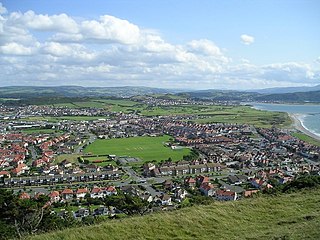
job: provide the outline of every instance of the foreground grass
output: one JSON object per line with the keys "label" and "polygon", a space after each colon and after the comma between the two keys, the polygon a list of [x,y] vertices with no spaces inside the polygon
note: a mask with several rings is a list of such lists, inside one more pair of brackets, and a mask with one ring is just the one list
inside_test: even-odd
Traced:
{"label": "foreground grass", "polygon": [[207,206],[197,206],[171,212],[158,213],[139,217],[138,216],[119,220],[112,220],[96,225],[86,227],[63,230],[28,238],[32,240],[75,239],[166,239],[260,239],[320,239],[320,190],[314,190],[272,197],[261,197],[235,202],[227,202],[223,203],[217,202]]}
{"label": "foreground grass", "polygon": [[99,139],[94,142],[85,148],[83,152],[90,153],[96,155],[108,154],[112,155],[123,156],[137,157],[144,161],[148,161],[155,160],[157,161],[166,160],[170,157],[173,161],[177,161],[182,159],[184,155],[190,155],[190,149],[181,149],[173,150],[170,148],[163,145],[170,140],[170,136],[166,136],[154,137],[138,137],[124,138],[103,140]]}

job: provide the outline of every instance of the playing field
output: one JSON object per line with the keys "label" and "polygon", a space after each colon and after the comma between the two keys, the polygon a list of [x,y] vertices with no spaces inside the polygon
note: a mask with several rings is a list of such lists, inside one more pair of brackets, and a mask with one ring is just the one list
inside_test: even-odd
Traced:
{"label": "playing field", "polygon": [[167,160],[170,156],[173,161],[181,160],[184,155],[190,155],[190,149],[184,148],[186,149],[173,150],[170,148],[165,146],[164,143],[168,142],[171,136],[164,135],[166,136],[154,137],[138,137],[115,139],[107,140],[103,140],[99,139],[84,149],[84,152],[89,153],[100,155],[101,154],[107,154],[119,156],[126,156],[135,157],[139,158],[144,161],[150,161],[154,160],[158,161]]}

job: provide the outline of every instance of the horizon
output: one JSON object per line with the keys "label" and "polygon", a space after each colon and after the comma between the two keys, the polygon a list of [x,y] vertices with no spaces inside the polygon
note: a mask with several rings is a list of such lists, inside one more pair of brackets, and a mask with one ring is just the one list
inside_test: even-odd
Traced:
{"label": "horizon", "polygon": [[193,0],[181,2],[159,1],[149,2],[145,0],[131,1],[107,1],[96,0],[88,2],[71,0],[67,2],[60,0],[52,2],[47,0],[42,1],[30,0],[23,1],[11,0],[0,0],[0,62],[2,69],[0,73],[0,86],[39,86],[48,87],[70,85],[89,87],[122,87],[126,86],[137,87],[141,86],[155,88],[205,90],[211,89],[222,90],[255,90],[279,87],[293,87],[314,86],[320,84],[320,47],[317,41],[320,37],[320,31],[317,25],[320,20],[320,15],[317,11],[320,5],[316,0],[305,1],[301,0],[291,1],[236,1],[232,0],[224,2],[212,1],[204,1],[200,4]]}
{"label": "horizon", "polygon": [[[242,91],[247,92],[251,92],[263,90],[267,90],[292,88],[296,88],[311,87],[309,88],[320,86],[320,84],[315,84],[317,85],[307,86],[286,87],[275,87],[265,88],[245,89],[238,90],[236,89],[220,89],[210,88],[198,89],[184,88],[156,87],[151,87],[138,85],[132,86],[128,85],[122,86],[114,86],[110,87],[102,86],[91,86],[71,85],[49,85],[51,86],[45,85],[34,85],[30,86],[24,85],[16,85],[0,86],[0,88],[21,87],[35,87],[35,88],[39,87],[50,88],[68,87],[72,87],[93,88],[145,88],[167,90],[174,90],[182,92],[186,91],[190,92],[195,91],[236,91],[240,92]],[[315,91],[320,91],[318,90],[310,90],[310,92]]]}

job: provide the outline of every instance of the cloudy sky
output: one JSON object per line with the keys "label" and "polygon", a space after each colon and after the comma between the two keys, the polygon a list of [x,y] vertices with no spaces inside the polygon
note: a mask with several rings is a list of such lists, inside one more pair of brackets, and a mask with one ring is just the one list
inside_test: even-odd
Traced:
{"label": "cloudy sky", "polygon": [[143,86],[169,88],[200,89],[249,89],[288,86],[312,86],[320,83],[320,0],[265,0],[257,1],[245,0],[241,1],[195,0],[174,1],[170,0],[54,0],[0,0],[0,86],[23,85],[51,86],[66,85],[97,86]]}

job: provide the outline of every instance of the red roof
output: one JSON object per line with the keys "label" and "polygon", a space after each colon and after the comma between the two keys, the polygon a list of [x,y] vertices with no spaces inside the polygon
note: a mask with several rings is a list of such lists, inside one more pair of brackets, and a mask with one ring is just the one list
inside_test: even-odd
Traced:
{"label": "red roof", "polygon": [[108,192],[115,192],[116,191],[115,187],[111,186],[110,185],[107,189]]}
{"label": "red roof", "polygon": [[8,175],[10,173],[7,171],[0,171],[0,175]]}
{"label": "red roof", "polygon": [[55,197],[59,196],[61,194],[57,191],[52,191],[54,192],[51,192],[48,196],[52,198]]}
{"label": "red roof", "polygon": [[87,188],[82,188],[84,189],[77,189],[76,194],[87,193],[88,192]]}
{"label": "red roof", "polygon": [[69,189],[64,189],[62,192],[62,194],[73,194],[73,190]]}
{"label": "red roof", "polygon": [[19,198],[22,199],[30,199],[30,195],[28,193],[24,192],[20,194]]}
{"label": "red roof", "polygon": [[190,184],[191,183],[196,183],[196,180],[190,177],[186,179],[186,182]]}
{"label": "red roof", "polygon": [[218,195],[223,196],[234,196],[235,194],[235,192],[231,191],[219,190],[215,193]]}
{"label": "red roof", "polygon": [[98,193],[102,190],[98,187],[94,187],[91,191],[91,193]]}

